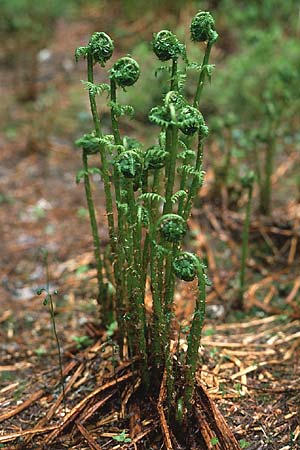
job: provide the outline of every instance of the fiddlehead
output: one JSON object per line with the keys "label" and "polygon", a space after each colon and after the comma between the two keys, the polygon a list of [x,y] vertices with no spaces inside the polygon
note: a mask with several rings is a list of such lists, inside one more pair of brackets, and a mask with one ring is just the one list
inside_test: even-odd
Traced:
{"label": "fiddlehead", "polygon": [[180,129],[184,134],[190,136],[194,134],[199,128],[205,124],[204,121],[202,114],[195,108],[189,105],[186,105],[180,110],[178,118],[178,121]]}
{"label": "fiddlehead", "polygon": [[173,263],[173,269],[176,276],[181,280],[189,282],[194,280],[198,276],[199,268],[201,268],[199,258],[195,255],[191,253],[187,252],[181,252],[174,258]]}
{"label": "fiddlehead", "polygon": [[88,134],[84,134],[82,137],[75,141],[75,145],[78,147],[82,147],[83,151],[88,155],[90,155],[95,154],[99,152],[99,147],[101,139],[95,135],[94,131],[93,133]]}
{"label": "fiddlehead", "polygon": [[111,58],[114,49],[114,45],[112,40],[106,33],[102,32],[94,32],[90,39],[87,47],[87,51],[91,53],[93,60],[94,64],[98,63],[103,67],[107,61]]}
{"label": "fiddlehead", "polygon": [[148,148],[145,154],[144,158],[144,162],[145,170],[152,170],[150,169],[156,170],[160,169],[164,167],[166,162],[166,157],[168,156],[168,152],[167,152],[162,148],[159,146],[155,145],[149,148]]}
{"label": "fiddlehead", "polygon": [[114,80],[117,85],[124,88],[135,84],[138,79],[140,75],[140,68],[137,62],[132,58],[127,56],[119,59],[113,66],[110,71],[110,78]]}
{"label": "fiddlehead", "polygon": [[166,214],[161,216],[157,222],[156,228],[164,239],[168,242],[175,243],[179,243],[185,235],[187,228],[185,220],[180,216],[176,214]]}
{"label": "fiddlehead", "polygon": [[126,178],[132,179],[136,177],[141,174],[143,165],[141,155],[137,152],[133,150],[127,150],[118,155],[114,162],[120,173]]}
{"label": "fiddlehead", "polygon": [[190,27],[191,37],[193,41],[200,42],[215,40],[217,39],[218,35],[215,30],[215,24],[214,20],[212,16],[209,12],[203,11],[199,11],[193,18]]}
{"label": "fiddlehead", "polygon": [[173,59],[178,59],[181,54],[182,56],[185,52],[185,47],[178,39],[175,34],[174,34],[168,30],[162,30],[154,35],[152,42],[152,47],[155,54],[161,61],[165,61]]}

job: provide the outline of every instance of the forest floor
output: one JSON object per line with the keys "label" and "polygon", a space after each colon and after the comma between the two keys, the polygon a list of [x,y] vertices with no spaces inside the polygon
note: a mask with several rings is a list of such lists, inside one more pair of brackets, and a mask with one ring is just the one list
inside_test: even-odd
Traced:
{"label": "forest floor", "polygon": [[[113,329],[101,333],[97,327],[96,283],[89,223],[82,186],[75,185],[75,176],[80,167],[80,154],[73,148],[68,135],[65,140],[51,136],[51,122],[64,106],[63,96],[56,97],[57,103],[36,129],[34,122],[40,112],[25,110],[23,106],[11,106],[9,86],[3,98],[19,128],[10,125],[1,139],[0,172],[1,177],[0,204],[1,243],[0,328],[0,448],[36,449],[46,442],[48,449],[72,449],[163,448],[158,415],[150,408],[148,417],[130,409],[129,400],[133,393],[125,379],[133,376],[129,364],[120,362],[114,350]],[[225,418],[242,448],[253,450],[292,450],[300,448],[300,359],[300,300],[299,243],[300,203],[290,202],[277,206],[269,219],[253,215],[251,226],[245,311],[238,311],[233,308],[237,293],[243,213],[213,204],[210,188],[213,182],[213,175],[208,169],[206,185],[201,193],[203,208],[194,210],[190,224],[190,240],[187,245],[201,255],[206,255],[212,284],[208,292],[207,315],[202,342],[197,382],[203,384]],[[66,396],[62,399],[56,343],[53,337],[48,305],[43,305],[43,296],[36,296],[37,288],[46,286],[46,269],[41,248],[47,249],[51,292],[58,289],[58,295],[54,295],[56,324],[63,356]],[[193,309],[193,288],[182,283],[178,287],[175,315],[187,323]],[[95,193],[98,210],[100,235],[104,246],[107,241],[104,206],[100,187]],[[100,386],[104,386],[90,422],[85,409],[85,399]],[[281,176],[290,169],[285,160],[274,175],[274,191]],[[48,143],[40,146],[40,134],[46,125],[50,127]],[[65,420],[79,411],[86,426]],[[56,76],[56,87],[62,91],[70,81]],[[65,44],[65,52],[70,55],[73,50],[72,34]],[[57,55],[56,48],[58,37],[51,50]],[[180,344],[184,351],[185,343],[183,338]],[[131,442],[120,442],[130,436]],[[74,26],[73,36],[79,35]],[[71,136],[74,130],[66,128]]]}

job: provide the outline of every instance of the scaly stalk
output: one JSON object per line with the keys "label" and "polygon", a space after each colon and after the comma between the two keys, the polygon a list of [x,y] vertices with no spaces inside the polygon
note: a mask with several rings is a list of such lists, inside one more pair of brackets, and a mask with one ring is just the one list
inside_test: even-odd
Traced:
{"label": "scaly stalk", "polygon": [[[116,251],[116,240],[114,228],[114,218],[112,197],[111,188],[111,184],[109,178],[108,162],[106,158],[105,146],[102,142],[99,147],[102,166],[102,172],[104,187],[108,225],[110,241],[111,246],[113,255],[115,255]],[[96,104],[95,95],[89,89],[89,95],[90,105],[94,123],[96,135],[99,138],[103,138],[103,135],[101,127],[101,123]],[[94,82],[93,69],[93,58],[92,54],[88,51],[87,58],[87,64],[88,82],[92,83]]]}
{"label": "scaly stalk", "polygon": [[188,339],[188,346],[186,360],[186,381],[184,397],[184,403],[188,411],[191,409],[191,402],[194,389],[195,375],[198,359],[198,353],[200,345],[203,325],[204,324],[206,304],[206,287],[203,269],[199,267],[201,265],[197,264],[199,268],[197,272],[198,280],[198,288],[199,292],[197,297],[194,315]]}
{"label": "scaly stalk", "polygon": [[209,59],[212,47],[214,43],[214,41],[212,40],[208,40],[200,71],[197,86],[196,93],[194,99],[193,106],[198,108],[199,110],[199,103],[203,88],[204,87],[205,79],[207,72],[207,66],[209,62]]}
{"label": "scaly stalk", "polygon": [[[123,210],[121,206],[121,194],[119,173],[115,166],[113,169],[113,182],[115,190],[115,196],[117,209],[117,213],[118,231],[117,229],[118,239],[116,245],[116,251],[114,269],[114,274],[116,286],[116,310],[119,332],[119,339],[118,337],[121,360],[123,357],[123,349],[125,334],[124,320],[123,317],[125,313],[124,304],[124,296],[126,298],[126,289],[125,278],[123,269],[125,264],[125,253],[124,217]],[[112,106],[111,109],[111,117],[112,129],[114,137],[114,141],[117,146],[122,144],[119,128],[119,123]],[[110,92],[112,104],[116,104],[116,81],[111,77],[110,84]]]}
{"label": "scaly stalk", "polygon": [[82,157],[84,173],[84,183],[87,202],[89,214],[92,233],[94,249],[94,253],[96,264],[97,275],[98,293],[97,302],[102,308],[101,314],[103,315],[103,320],[104,324],[107,324],[108,312],[105,304],[101,302],[102,296],[105,300],[106,296],[106,289],[104,284],[102,271],[103,269],[103,265],[100,248],[100,242],[97,223],[95,209],[92,194],[91,186],[89,178],[88,169],[88,155],[84,149],[82,152]]}
{"label": "scaly stalk", "polygon": [[[191,186],[189,190],[184,209],[182,216],[187,220],[190,214],[192,207],[193,201],[195,197],[197,194],[199,186],[197,175],[196,175],[193,180]],[[199,173],[202,167],[203,157],[203,141],[204,137],[199,134],[198,139],[198,145],[196,161],[195,166],[195,170]]]}

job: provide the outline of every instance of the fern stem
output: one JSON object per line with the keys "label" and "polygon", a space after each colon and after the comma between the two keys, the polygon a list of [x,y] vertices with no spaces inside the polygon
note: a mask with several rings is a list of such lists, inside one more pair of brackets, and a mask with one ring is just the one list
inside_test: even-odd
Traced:
{"label": "fern stem", "polygon": [[188,346],[186,360],[186,381],[184,397],[184,404],[189,412],[191,408],[191,402],[193,394],[196,368],[197,368],[198,354],[203,326],[205,317],[206,285],[203,269],[198,262],[198,269],[197,273],[198,277],[198,295],[196,301],[195,309],[189,336],[188,339]]}
{"label": "fern stem", "polygon": [[210,55],[213,44],[213,41],[208,40],[207,44],[200,71],[198,81],[196,93],[194,99],[193,106],[199,108],[199,103],[202,92],[204,86],[206,74],[207,67],[209,60]]}
{"label": "fern stem", "polygon": [[[102,173],[104,185],[104,189],[106,201],[106,208],[110,241],[111,246],[113,255],[116,251],[116,240],[114,228],[114,218],[112,197],[111,188],[111,184],[109,178],[108,162],[106,158],[105,147],[101,142],[99,147],[102,166]],[[89,97],[91,110],[96,133],[96,137],[103,138],[103,135],[101,127],[101,123],[96,104],[95,95],[89,89]],[[89,52],[87,56],[87,64],[88,82],[92,83],[94,82],[93,69],[93,55]]]}
{"label": "fern stem", "polygon": [[[115,195],[117,210],[117,218],[118,228],[117,232],[118,238],[116,244],[116,249],[114,269],[114,273],[116,288],[116,313],[119,331],[119,347],[121,360],[123,357],[123,349],[125,334],[124,320],[123,318],[125,313],[124,306],[124,296],[126,298],[126,288],[124,272],[122,269],[125,264],[125,258],[124,249],[125,245],[124,226],[124,215],[122,207],[120,206],[122,201],[121,196],[120,179],[118,171],[115,166],[113,169],[113,182],[115,190]],[[112,106],[111,109],[111,122],[115,145],[121,145],[122,143],[119,128],[119,123]],[[116,84],[114,79],[111,79],[110,86],[110,92],[112,105],[116,103]]]}
{"label": "fern stem", "polygon": [[[197,175],[195,175],[188,193],[188,197],[187,197],[183,213],[183,217],[187,220],[190,214],[192,207],[193,201],[197,193],[199,185],[198,184],[198,179]],[[196,161],[195,166],[195,171],[199,173],[201,169],[203,160],[203,139],[199,134],[198,139],[198,145]]]}
{"label": "fern stem", "polygon": [[88,169],[88,157],[85,151],[83,149],[82,156],[83,165],[84,173],[84,181],[85,191],[87,202],[93,239],[94,253],[96,263],[97,275],[98,293],[97,302],[102,308],[101,315],[102,313],[104,325],[106,323],[108,312],[105,304],[102,304],[101,299],[106,291],[103,279],[103,275],[102,272],[103,268],[103,264],[100,249],[100,242],[97,223],[95,209],[92,194],[91,186],[89,178]]}

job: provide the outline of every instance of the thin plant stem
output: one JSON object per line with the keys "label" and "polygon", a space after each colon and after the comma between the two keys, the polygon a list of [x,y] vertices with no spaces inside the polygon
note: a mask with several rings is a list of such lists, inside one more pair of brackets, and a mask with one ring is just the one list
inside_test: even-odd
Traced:
{"label": "thin plant stem", "polygon": [[[88,156],[84,149],[82,152],[82,157],[84,173],[84,183],[87,202],[89,214],[92,233],[94,249],[94,254],[96,262],[97,275],[98,291],[98,295],[97,300],[99,305],[101,306],[101,298],[105,290],[103,279],[102,268],[103,270],[103,264],[100,249],[100,242],[97,224],[95,209],[92,194],[91,186],[89,178],[88,169]],[[105,318],[108,313],[104,305],[102,305],[103,309],[101,312],[105,317],[103,317],[105,324],[106,322]]]}
{"label": "thin plant stem", "polygon": [[247,201],[246,214],[243,226],[242,237],[242,244],[241,267],[240,273],[239,294],[239,307],[243,310],[244,304],[245,282],[246,263],[248,255],[249,249],[249,233],[252,201],[253,187],[252,183],[248,189],[248,196]]}
{"label": "thin plant stem", "polygon": [[184,403],[188,411],[190,411],[192,398],[194,389],[195,375],[198,359],[198,354],[203,326],[205,317],[206,301],[206,284],[203,269],[198,262],[198,295],[196,301],[195,309],[189,336],[188,339],[188,346],[186,360],[186,375],[185,379],[186,381],[184,397]]}
{"label": "thin plant stem", "polygon": [[[52,299],[52,295],[50,292],[50,280],[48,260],[48,253],[44,248],[42,252],[46,276],[46,288],[40,289],[38,292],[39,296],[43,290],[46,294],[46,297],[43,303],[46,305],[49,301],[50,309],[50,315],[52,327],[57,349],[58,360],[59,364],[60,379],[62,391],[64,410],[66,413],[66,397],[64,380],[63,371],[63,365],[62,360],[60,343],[56,327],[55,315],[54,308],[54,304]],[[57,294],[57,291],[54,292]]]}
{"label": "thin plant stem", "polygon": [[[99,146],[101,160],[102,166],[102,175],[103,179],[105,196],[106,200],[106,208],[110,241],[112,249],[112,253],[115,254],[116,248],[116,240],[114,228],[114,218],[112,197],[111,188],[111,183],[109,177],[108,162],[106,156],[105,150],[105,146],[101,143]],[[100,118],[98,113],[96,104],[95,95],[89,89],[89,95],[90,105],[94,123],[96,135],[99,138],[103,138]],[[92,83],[94,82],[93,69],[93,57],[90,52],[87,56],[87,64],[88,82]]]}
{"label": "thin plant stem", "polygon": [[[186,201],[183,213],[182,212],[183,217],[187,220],[190,214],[192,207],[193,201],[195,197],[197,194],[199,186],[197,176],[195,176],[190,187]],[[203,157],[203,139],[199,134],[198,139],[198,144],[197,155],[196,159],[195,170],[199,173],[202,167]]]}
{"label": "thin plant stem", "polygon": [[262,188],[260,191],[260,210],[262,214],[269,215],[271,211],[271,203],[272,181],[272,177],[275,151],[276,147],[276,139],[272,132],[270,135],[269,141],[266,147],[265,160],[265,175],[264,180],[262,184]]}
{"label": "thin plant stem", "polygon": [[194,99],[193,106],[199,108],[199,103],[203,88],[204,87],[205,79],[207,72],[206,68],[207,68],[212,47],[214,42],[210,40],[207,43],[205,52],[202,63],[201,68],[199,75],[196,92]]}

